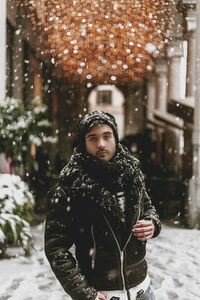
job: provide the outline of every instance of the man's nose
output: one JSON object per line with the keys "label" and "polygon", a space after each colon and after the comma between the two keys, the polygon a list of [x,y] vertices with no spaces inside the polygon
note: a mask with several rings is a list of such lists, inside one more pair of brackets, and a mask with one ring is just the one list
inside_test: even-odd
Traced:
{"label": "man's nose", "polygon": [[105,144],[103,139],[99,139],[97,147],[101,149],[105,147]]}

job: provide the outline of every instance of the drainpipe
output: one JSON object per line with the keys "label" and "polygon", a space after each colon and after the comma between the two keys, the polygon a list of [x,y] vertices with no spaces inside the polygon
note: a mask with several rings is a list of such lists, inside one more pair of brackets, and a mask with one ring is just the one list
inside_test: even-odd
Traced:
{"label": "drainpipe", "polygon": [[[0,29],[1,27],[0,34],[0,103],[3,103],[5,98],[6,92],[6,0],[0,0]],[[0,172],[2,172],[4,171],[5,159],[3,154],[0,154]]]}
{"label": "drainpipe", "polygon": [[189,183],[189,188],[188,211],[188,223],[191,228],[200,228],[200,1],[197,1],[196,6],[197,15],[196,42],[196,76],[195,83],[196,81],[195,94],[195,101],[194,116],[193,139],[193,175]]}
{"label": "drainpipe", "polygon": [[0,29],[1,27],[0,36],[0,54],[1,52],[0,59],[0,98],[0,102],[4,101],[5,97],[6,89],[6,0],[1,0],[0,3]]}

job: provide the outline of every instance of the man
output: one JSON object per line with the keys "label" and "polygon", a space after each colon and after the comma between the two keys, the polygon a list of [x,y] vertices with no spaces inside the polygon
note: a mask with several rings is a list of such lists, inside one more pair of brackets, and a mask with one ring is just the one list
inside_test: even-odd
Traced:
{"label": "man", "polygon": [[[145,246],[147,240],[158,235],[161,228],[158,216],[146,192],[143,176],[138,166],[138,160],[131,156],[126,148],[121,145],[118,140],[117,125],[113,116],[104,112],[95,111],[88,114],[80,121],[78,128],[78,143],[69,162],[61,172],[58,183],[50,192],[46,222],[45,243],[45,252],[55,274],[66,292],[74,299],[79,300],[93,299],[100,300],[119,299],[123,300],[146,299],[155,299],[150,287],[150,280],[147,274],[147,264],[145,260]],[[68,250],[75,244],[75,256]]]}

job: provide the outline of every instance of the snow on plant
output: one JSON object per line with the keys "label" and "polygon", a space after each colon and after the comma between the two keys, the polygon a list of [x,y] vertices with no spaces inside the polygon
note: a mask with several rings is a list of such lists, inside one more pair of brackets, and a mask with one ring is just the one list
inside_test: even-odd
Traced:
{"label": "snow on plant", "polygon": [[30,103],[28,107],[25,107],[20,99],[6,98],[5,101],[0,102],[0,152],[6,154],[6,157],[10,157],[11,159],[12,166],[26,166],[27,161],[30,161],[30,152],[31,144],[34,143],[36,147],[40,147],[46,143],[57,143],[57,138],[51,135],[51,122],[47,119],[48,107],[42,103],[40,97],[35,97]]}
{"label": "snow on plant", "polygon": [[0,243],[4,243],[5,239],[6,239],[4,232],[0,229]]}
{"label": "snow on plant", "polygon": [[1,229],[0,227],[0,258],[3,256],[6,248],[6,237],[4,233]]}
{"label": "snow on plant", "polygon": [[29,222],[31,222],[34,205],[34,200],[33,196],[29,190],[28,185],[24,182],[23,182],[19,176],[7,174],[0,174],[0,253],[2,250],[3,244],[5,248],[5,243],[13,245],[21,245],[23,248],[26,255],[29,255],[32,247],[32,237]]}
{"label": "snow on plant", "polygon": [[57,138],[53,136],[50,134],[51,128],[51,123],[48,119],[47,117],[48,107],[45,105],[41,103],[41,98],[39,97],[35,97],[32,102],[33,107],[31,111],[31,115],[33,120],[30,126],[31,132],[29,136],[29,140],[30,142],[34,142],[36,146],[40,146],[45,143],[49,143],[53,144],[57,142]]}
{"label": "snow on plant", "polygon": [[29,138],[29,140],[33,143],[38,147],[42,145],[42,142],[40,138],[36,136],[32,135],[30,135]]}

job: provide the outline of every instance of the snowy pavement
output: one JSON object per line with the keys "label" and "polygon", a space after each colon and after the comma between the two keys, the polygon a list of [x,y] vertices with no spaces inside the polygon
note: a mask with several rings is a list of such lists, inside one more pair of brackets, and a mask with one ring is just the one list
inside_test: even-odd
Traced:
{"label": "snowy pavement", "polygon": [[[149,274],[152,280],[152,286],[157,300],[195,300],[200,299],[200,231],[185,229],[163,225],[163,229],[159,237],[148,242],[147,253],[147,257],[149,268]],[[0,300],[51,300],[70,300],[70,297],[64,292],[54,276],[45,257],[43,250],[43,225],[38,225],[33,231],[36,243],[36,252],[29,258],[23,257],[19,251],[17,257],[0,260]],[[11,255],[14,249],[9,249]]]}

